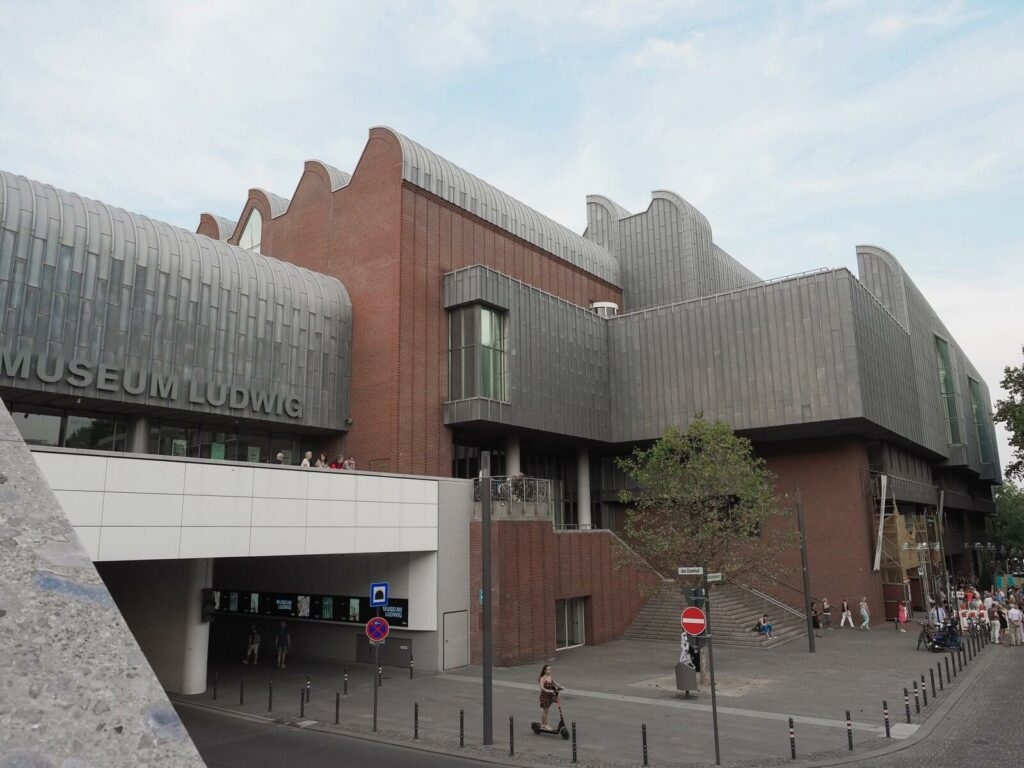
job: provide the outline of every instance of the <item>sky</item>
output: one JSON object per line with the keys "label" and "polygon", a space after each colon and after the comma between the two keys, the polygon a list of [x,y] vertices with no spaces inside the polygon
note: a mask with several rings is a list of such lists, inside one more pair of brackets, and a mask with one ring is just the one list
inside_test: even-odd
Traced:
{"label": "sky", "polygon": [[[1022,363],[1024,319],[1021,272],[1024,235],[1024,2],[744,2],[680,0],[329,2],[234,0],[60,3],[0,0],[0,167],[193,230],[203,210],[236,219],[252,186],[290,197],[308,158],[353,170],[372,125],[389,125],[577,232],[585,227],[585,195],[600,192],[634,212],[646,209],[653,189],[675,190],[709,217],[716,242],[763,278],[825,267],[856,267],[856,244],[881,245],[899,259],[999,398],[1004,366]],[[1000,459],[1010,459],[1006,436],[999,426]]]}

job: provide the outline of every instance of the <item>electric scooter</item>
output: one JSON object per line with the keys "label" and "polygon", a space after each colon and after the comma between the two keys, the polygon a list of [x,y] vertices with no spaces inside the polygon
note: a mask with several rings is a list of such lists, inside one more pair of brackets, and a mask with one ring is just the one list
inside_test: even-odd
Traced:
{"label": "electric scooter", "polygon": [[568,740],[570,736],[569,730],[565,723],[560,701],[559,693],[564,689],[560,687],[556,689],[554,701],[558,708],[559,718],[558,724],[553,728],[546,728],[539,722],[535,721],[531,723],[532,730],[536,734],[561,735],[564,740]]}

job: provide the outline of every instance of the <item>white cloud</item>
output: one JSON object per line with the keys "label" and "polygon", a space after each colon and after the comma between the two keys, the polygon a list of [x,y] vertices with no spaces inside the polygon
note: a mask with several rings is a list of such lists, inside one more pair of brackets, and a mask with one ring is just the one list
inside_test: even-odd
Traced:
{"label": "white cloud", "polygon": [[869,34],[879,37],[895,38],[911,30],[926,28],[949,28],[959,26],[984,16],[983,12],[965,10],[963,2],[956,1],[937,8],[931,3],[925,5],[919,12],[887,15],[874,20],[868,28]]}

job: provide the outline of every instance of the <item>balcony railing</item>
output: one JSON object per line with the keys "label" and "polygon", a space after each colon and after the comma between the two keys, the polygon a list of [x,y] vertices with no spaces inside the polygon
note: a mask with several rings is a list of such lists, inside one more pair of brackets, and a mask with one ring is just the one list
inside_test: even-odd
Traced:
{"label": "balcony railing", "polygon": [[[490,478],[491,515],[493,519],[516,520],[553,520],[553,497],[551,480],[518,476],[495,476]],[[482,487],[486,490],[487,484],[476,478],[474,482],[474,519],[480,519],[481,511]]]}

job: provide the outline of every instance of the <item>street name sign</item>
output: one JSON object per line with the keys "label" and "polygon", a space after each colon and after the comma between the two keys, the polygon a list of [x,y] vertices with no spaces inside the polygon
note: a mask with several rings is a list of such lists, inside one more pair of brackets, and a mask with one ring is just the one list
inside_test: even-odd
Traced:
{"label": "street name sign", "polygon": [[678,567],[678,576],[700,576],[704,574],[704,570],[703,567]]}
{"label": "street name sign", "polygon": [[707,574],[706,581],[709,583],[721,582],[723,579],[723,574],[719,572],[717,573],[711,573]]}

